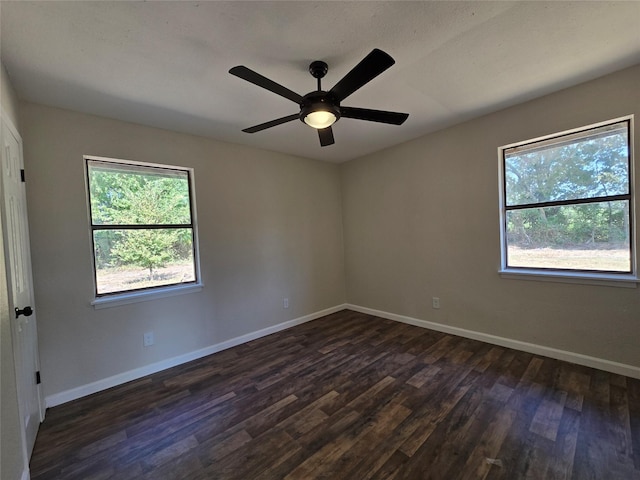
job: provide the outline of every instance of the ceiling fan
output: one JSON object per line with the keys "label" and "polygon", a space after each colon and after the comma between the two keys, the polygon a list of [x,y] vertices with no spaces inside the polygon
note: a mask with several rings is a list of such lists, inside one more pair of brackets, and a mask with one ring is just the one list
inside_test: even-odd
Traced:
{"label": "ceiling fan", "polygon": [[300,108],[300,112],[241,130],[244,132],[253,133],[298,119],[310,126],[318,130],[320,143],[322,147],[334,144],[332,125],[341,118],[348,118],[397,125],[401,125],[410,114],[377,110],[341,106],[340,102],[393,65],[395,61],[391,56],[379,49],[374,49],[335,85],[328,91],[323,91],[321,87],[321,79],[327,74],[328,66],[324,61],[315,61],[310,64],[309,71],[313,77],[317,79],[317,90],[302,96],[244,66],[237,66],[230,69],[229,73],[288,99],[298,104]]}

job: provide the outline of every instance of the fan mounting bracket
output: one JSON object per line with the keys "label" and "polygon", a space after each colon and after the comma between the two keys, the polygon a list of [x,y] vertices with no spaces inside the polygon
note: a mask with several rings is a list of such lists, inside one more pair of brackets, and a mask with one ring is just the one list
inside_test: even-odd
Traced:
{"label": "fan mounting bracket", "polygon": [[324,77],[328,71],[328,66],[326,62],[320,61],[313,61],[309,66],[309,71],[314,78],[319,79]]}

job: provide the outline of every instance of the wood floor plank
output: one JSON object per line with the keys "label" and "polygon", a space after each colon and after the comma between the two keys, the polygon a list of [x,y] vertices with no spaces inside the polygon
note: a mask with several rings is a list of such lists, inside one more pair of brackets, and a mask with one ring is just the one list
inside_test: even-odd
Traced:
{"label": "wood floor plank", "polygon": [[323,407],[333,401],[339,394],[333,390],[307,406],[299,410],[279,423],[277,427],[286,430],[293,438],[297,438],[313,429],[327,419],[328,415],[323,411]]}
{"label": "wood floor plank", "polygon": [[174,442],[162,449],[146,456],[141,462],[144,471],[150,471],[165,463],[172,461],[184,455],[199,446],[199,441],[192,435],[181,440]]}
{"label": "wood floor plank", "polygon": [[[260,473],[277,467],[279,463],[285,461],[289,456],[294,455],[299,448],[288,434],[281,430],[270,430],[239,448],[233,455],[229,455],[218,461],[210,463],[205,469],[210,478],[221,478],[233,480],[242,480],[256,477]],[[274,456],[269,453],[281,449],[281,455]]]}
{"label": "wood floor plank", "polygon": [[224,435],[224,438],[219,437],[206,442],[201,442],[200,454],[200,458],[210,463],[216,462],[238,450],[241,447],[249,442],[253,439],[247,431],[243,429],[235,430],[231,435]]}
{"label": "wood floor plank", "polygon": [[544,477],[550,480],[566,480],[570,479],[574,461],[578,434],[580,427],[580,416],[578,412],[566,407],[562,418],[556,440],[554,446],[554,450],[549,462],[547,471]]}
{"label": "wood floor plank", "polygon": [[30,465],[32,480],[210,480],[247,480],[318,479],[345,480],[572,479],[640,480],[640,380],[429,330],[365,314],[345,310],[48,410],[38,436]]}
{"label": "wood floor plank", "polygon": [[487,476],[495,461],[498,460],[497,455],[508,432],[516,416],[516,412],[508,407],[499,411],[495,418],[488,426],[484,433],[480,438],[478,443],[469,456],[461,470],[460,479],[483,479]]}
{"label": "wood floor plank", "polygon": [[350,432],[346,432],[332,442],[327,444],[311,456],[284,478],[287,480],[303,480],[311,478],[334,478],[347,468],[349,464],[362,458],[363,447],[369,446],[370,442],[381,436],[385,429],[392,429],[411,413],[408,409],[399,404],[389,404],[381,410],[375,418],[363,425],[358,434],[354,435]]}
{"label": "wood floor plank", "polygon": [[462,386],[457,386],[453,391],[449,392],[437,405],[427,422],[425,417],[422,417],[422,428],[416,428],[413,432],[400,447],[400,451],[411,457],[425,442],[443,419],[447,416],[453,407],[455,407],[460,400],[469,391],[470,385],[464,385]]}
{"label": "wood floor plank", "polygon": [[553,391],[549,397],[544,399],[538,407],[530,425],[529,430],[550,440],[555,442],[566,401],[567,392],[559,391]]}

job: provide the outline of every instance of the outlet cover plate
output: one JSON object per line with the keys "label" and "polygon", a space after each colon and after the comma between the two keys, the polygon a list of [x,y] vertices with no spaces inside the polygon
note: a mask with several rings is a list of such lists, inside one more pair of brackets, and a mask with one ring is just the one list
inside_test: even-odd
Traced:
{"label": "outlet cover plate", "polygon": [[145,332],[143,336],[143,345],[146,347],[154,345],[154,336],[153,332]]}

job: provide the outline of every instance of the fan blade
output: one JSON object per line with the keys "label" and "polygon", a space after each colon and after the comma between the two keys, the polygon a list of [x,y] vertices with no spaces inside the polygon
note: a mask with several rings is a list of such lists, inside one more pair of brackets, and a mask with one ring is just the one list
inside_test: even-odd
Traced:
{"label": "fan blade", "polygon": [[294,102],[300,104],[303,102],[303,97],[296,93],[244,66],[237,66],[230,69],[229,73],[256,85],[277,94]]}
{"label": "fan blade", "polygon": [[255,133],[265,129],[289,122],[294,120],[299,119],[299,114],[293,114],[288,116],[277,119],[261,124],[244,129],[241,131],[248,133]]}
{"label": "fan blade", "polygon": [[331,126],[326,128],[318,130],[319,140],[320,138],[320,143],[322,147],[331,145],[335,143]]}
{"label": "fan blade", "polygon": [[378,49],[374,49],[357,65],[338,82],[330,91],[339,103],[340,102],[367,83],[390,67],[395,63],[394,59],[386,53]]}
{"label": "fan blade", "polygon": [[341,117],[377,122],[396,125],[401,125],[408,118],[409,114],[396,112],[392,112],[377,110],[349,107],[341,107]]}

